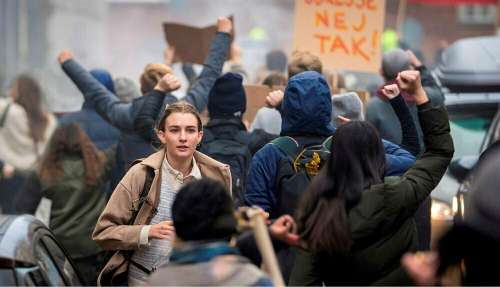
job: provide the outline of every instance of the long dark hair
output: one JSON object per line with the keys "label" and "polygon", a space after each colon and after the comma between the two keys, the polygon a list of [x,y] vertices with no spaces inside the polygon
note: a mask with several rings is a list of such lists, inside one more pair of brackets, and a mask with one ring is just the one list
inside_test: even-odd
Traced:
{"label": "long dark hair", "polygon": [[370,123],[359,121],[353,121],[338,128],[333,137],[330,158],[326,167],[313,180],[302,197],[297,213],[298,231],[302,239],[306,241],[309,249],[316,254],[337,254],[344,255],[348,253],[352,244],[349,227],[348,216],[348,211],[359,202],[363,191],[371,185],[383,182],[385,162],[384,148],[379,135],[375,128]]}
{"label": "long dark hair", "polygon": [[77,155],[81,157],[83,161],[85,170],[85,182],[86,186],[93,186],[97,184],[99,179],[103,172],[107,159],[103,152],[98,150],[84,131],[76,124],[66,124],[58,127],[53,134],[41,161],[38,170],[38,174],[41,180],[53,184],[57,182],[61,177],[63,173],[62,161],[66,155]]}
{"label": "long dark hair", "polygon": [[35,143],[44,140],[45,131],[48,125],[48,117],[42,107],[42,92],[38,82],[29,76],[25,75],[19,75],[15,82],[15,87],[17,90],[17,96],[14,100],[16,103],[23,107],[26,112],[28,119],[30,134],[31,137]]}

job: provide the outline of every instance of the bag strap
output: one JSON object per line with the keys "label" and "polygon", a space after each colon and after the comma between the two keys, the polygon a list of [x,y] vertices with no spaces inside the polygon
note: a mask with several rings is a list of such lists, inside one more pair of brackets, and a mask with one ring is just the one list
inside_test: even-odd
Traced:
{"label": "bag strap", "polygon": [[299,148],[299,144],[294,138],[287,136],[282,136],[284,137],[279,137],[271,141],[270,143],[276,146],[287,155],[291,157],[293,160],[298,155],[300,151]]}
{"label": "bag strap", "polygon": [[6,107],[0,119],[0,128],[4,126],[7,116],[9,110],[11,106],[11,103],[9,103]]}
{"label": "bag strap", "polygon": [[333,140],[333,136],[329,136],[329,137],[325,139],[326,140],[322,143],[322,147],[327,150],[329,151],[331,148],[331,147]]}
{"label": "bag strap", "polygon": [[[137,201],[137,205],[136,207],[133,203],[132,210],[132,215],[129,220],[127,224],[128,225],[133,225],[139,212],[142,207],[142,206],[147,199],[154,177],[154,169],[148,166],[146,166],[146,175],[144,185],[139,197]],[[132,166],[138,163],[142,162],[143,159],[139,159],[134,161],[131,166]]]}

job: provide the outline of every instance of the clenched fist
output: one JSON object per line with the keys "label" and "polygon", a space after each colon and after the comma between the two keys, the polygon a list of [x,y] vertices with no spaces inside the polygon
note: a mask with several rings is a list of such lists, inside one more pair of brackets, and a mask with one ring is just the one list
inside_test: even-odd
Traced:
{"label": "clenched fist", "polygon": [[68,60],[73,59],[73,55],[71,51],[68,50],[64,50],[60,52],[58,56],[58,61],[61,65]]}
{"label": "clenched fist", "polygon": [[154,89],[157,90],[164,92],[171,92],[176,90],[180,88],[181,84],[178,78],[172,74],[171,73],[167,73],[160,79]]}
{"label": "clenched fist", "polygon": [[219,17],[217,21],[217,30],[218,32],[231,33],[232,31],[233,25],[230,19],[226,17]]}
{"label": "clenched fist", "polygon": [[171,221],[163,221],[159,223],[152,225],[150,229],[149,230],[148,238],[151,239],[172,239],[175,234],[175,230],[173,226],[173,222]]}
{"label": "clenched fist", "polygon": [[407,70],[409,71],[404,71],[399,73],[396,79],[398,86],[409,93],[414,96],[417,105],[423,104],[428,101],[428,97],[421,84],[420,73],[417,71],[411,70]]}
{"label": "clenched fist", "polygon": [[276,90],[269,93],[269,94],[266,98],[266,105],[271,108],[276,108],[282,103],[284,96],[284,92],[280,90]]}
{"label": "clenched fist", "polygon": [[400,92],[397,84],[390,84],[392,85],[387,85],[382,88],[382,92],[388,99],[392,99],[398,96]]}

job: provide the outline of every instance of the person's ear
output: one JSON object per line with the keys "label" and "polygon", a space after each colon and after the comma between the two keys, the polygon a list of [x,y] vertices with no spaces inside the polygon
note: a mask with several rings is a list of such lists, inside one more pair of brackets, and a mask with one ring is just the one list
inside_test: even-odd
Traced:
{"label": "person's ear", "polygon": [[156,130],[157,136],[160,139],[161,143],[165,145],[166,143],[165,132],[160,130]]}
{"label": "person's ear", "polygon": [[198,137],[197,142],[198,146],[201,142],[203,137],[203,130],[202,130],[198,132]]}

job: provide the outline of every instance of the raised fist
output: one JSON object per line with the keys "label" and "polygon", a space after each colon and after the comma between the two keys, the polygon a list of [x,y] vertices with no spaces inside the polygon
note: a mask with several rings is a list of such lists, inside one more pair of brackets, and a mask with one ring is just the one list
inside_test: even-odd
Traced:
{"label": "raised fist", "polygon": [[266,105],[271,108],[276,108],[280,105],[283,100],[284,96],[284,92],[280,90],[276,90],[269,93],[269,94],[266,98]]}
{"label": "raised fist", "polygon": [[60,52],[57,58],[59,63],[62,64],[68,60],[73,59],[73,55],[71,51],[68,50],[64,50]]}
{"label": "raised fist", "polygon": [[382,92],[388,99],[392,99],[398,96],[400,92],[397,84],[390,84],[392,85],[387,85],[382,88]]}
{"label": "raised fist", "polygon": [[399,87],[414,96],[416,104],[419,105],[428,102],[429,100],[425,91],[422,86],[420,78],[420,74],[418,71],[410,70],[408,71],[404,71],[398,74],[396,81]]}
{"label": "raised fist", "polygon": [[217,30],[218,32],[231,33],[233,26],[233,25],[230,19],[226,17],[219,17],[217,21]]}
{"label": "raised fist", "polygon": [[181,84],[178,78],[172,74],[171,73],[167,73],[160,79],[155,87],[155,90],[159,90],[163,92],[171,92],[176,90],[180,88]]}
{"label": "raised fist", "polygon": [[415,94],[417,92],[422,89],[422,87],[420,79],[420,75],[419,71],[409,70],[405,71],[403,71],[399,73],[396,79],[398,86],[402,89],[406,91],[411,94]]}

